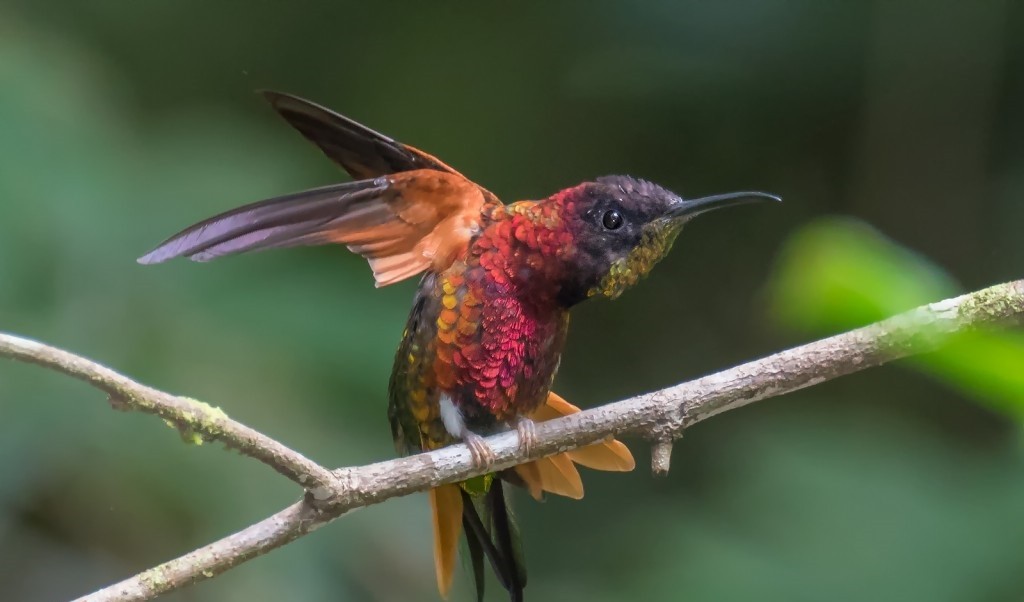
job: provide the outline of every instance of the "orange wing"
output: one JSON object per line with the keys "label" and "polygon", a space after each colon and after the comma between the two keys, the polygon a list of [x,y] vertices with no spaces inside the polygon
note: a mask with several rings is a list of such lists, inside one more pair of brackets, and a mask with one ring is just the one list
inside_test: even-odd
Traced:
{"label": "orange wing", "polygon": [[499,202],[491,194],[458,174],[422,169],[360,181],[333,185],[254,203],[223,213],[194,225],[173,236],[138,261],[144,264],[158,263],[177,257],[186,257],[195,261],[206,261],[222,256],[256,250],[335,243],[347,245],[349,249],[368,259],[378,286],[392,284],[428,269],[443,270],[465,249],[471,237],[481,226],[481,211],[486,204]]}
{"label": "orange wing", "polygon": [[279,114],[283,118],[306,138],[319,147],[326,156],[343,167],[355,179],[367,179],[398,172],[428,169],[461,175],[456,171],[433,156],[415,148],[396,141],[318,104],[289,94],[271,91],[262,91],[264,96]]}

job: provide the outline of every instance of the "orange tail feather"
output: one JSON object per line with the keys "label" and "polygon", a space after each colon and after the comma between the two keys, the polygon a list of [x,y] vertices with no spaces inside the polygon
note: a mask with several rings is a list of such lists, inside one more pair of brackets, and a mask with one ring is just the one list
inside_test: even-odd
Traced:
{"label": "orange tail feather", "polygon": [[[611,471],[631,471],[635,466],[635,460],[626,446],[613,438],[598,443],[515,467],[516,473],[526,484],[532,496],[536,499],[541,499],[544,491],[577,499],[582,498],[584,493],[581,479],[574,463],[596,470]],[[533,421],[540,422],[579,412],[579,408],[569,403],[554,392],[550,392],[545,404],[539,407],[530,417]]]}
{"label": "orange tail feather", "polygon": [[457,559],[459,538],[462,528],[463,502],[458,484],[450,484],[438,487],[429,491],[433,519],[435,568],[438,588],[442,597],[446,598],[451,588]]}

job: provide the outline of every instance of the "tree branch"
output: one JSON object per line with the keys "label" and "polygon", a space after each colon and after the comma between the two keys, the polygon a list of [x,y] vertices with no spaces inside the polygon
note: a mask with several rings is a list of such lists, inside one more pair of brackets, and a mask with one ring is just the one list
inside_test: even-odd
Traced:
{"label": "tree branch", "polygon": [[68,352],[38,342],[0,332],[0,356],[38,365],[64,374],[87,383],[106,393],[115,410],[138,411],[159,416],[179,431],[185,440],[195,443],[218,441],[273,468],[281,474],[312,492],[315,500],[326,498],[336,493],[333,488],[337,482],[330,471],[272,438],[229,418],[221,409],[197,400],[172,395],[140,384],[97,363]]}
{"label": "tree branch", "polygon": [[[632,432],[646,435],[660,447],[654,468],[668,470],[668,444],[686,428],[709,417],[759,400],[777,396],[912,354],[936,350],[952,334],[973,329],[1020,324],[1024,318],[1024,279],[915,309],[878,323],[795,348],[709,376],[537,425],[537,438],[528,455],[521,452],[515,432],[501,433],[486,440],[496,455],[492,471],[591,443],[609,436]],[[145,387],[96,364],[62,351],[16,337],[0,335],[0,355],[40,364],[89,382],[132,407],[173,421],[184,432],[199,432],[205,438],[218,440],[272,466],[299,484],[316,483],[323,495],[307,494],[305,499],[248,528],[78,600],[94,602],[147,600],[221,573],[242,562],[290,542],[349,511],[445,483],[460,481],[483,472],[474,468],[466,446],[456,445],[429,453],[330,472],[267,437],[219,415],[212,424],[204,406]]]}

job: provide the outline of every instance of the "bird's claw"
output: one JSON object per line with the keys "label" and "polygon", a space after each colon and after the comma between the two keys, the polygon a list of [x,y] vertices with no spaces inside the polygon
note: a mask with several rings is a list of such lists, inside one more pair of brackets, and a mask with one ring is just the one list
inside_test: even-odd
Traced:
{"label": "bird's claw", "polygon": [[471,454],[474,468],[479,469],[488,469],[493,465],[495,458],[494,453],[482,437],[473,433],[466,433],[463,438]]}
{"label": "bird's claw", "polygon": [[521,450],[528,455],[536,443],[537,436],[534,421],[527,418],[521,418],[516,423],[516,429],[519,439],[519,445]]}

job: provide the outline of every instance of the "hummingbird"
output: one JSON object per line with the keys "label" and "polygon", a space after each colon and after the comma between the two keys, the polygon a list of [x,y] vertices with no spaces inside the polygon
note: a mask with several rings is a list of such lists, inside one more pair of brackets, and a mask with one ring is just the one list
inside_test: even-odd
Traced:
{"label": "hummingbird", "polygon": [[[200,262],[251,251],[330,244],[342,244],[368,261],[378,288],[421,275],[394,362],[388,390],[388,416],[397,451],[404,456],[464,442],[478,468],[486,470],[494,461],[485,436],[514,428],[524,451],[535,445],[535,423],[580,411],[551,390],[568,333],[570,309],[589,298],[616,298],[646,275],[668,252],[684,225],[700,213],[752,201],[781,200],[764,192],[737,192],[687,199],[649,181],[622,175],[604,176],[563,189],[546,198],[504,204],[497,196],[431,155],[390,138],[313,102],[281,92],[262,92],[278,114],[354,179],[269,199],[229,210],[185,228],[137,260],[150,265],[181,257]],[[483,597],[486,559],[512,602],[522,600],[526,574],[518,527],[509,507],[509,485],[525,488],[536,500],[549,493],[580,499],[584,492],[576,464],[600,470],[629,471],[636,463],[623,443],[610,439],[579,449],[431,490],[435,569],[439,593],[446,598],[453,581],[460,537],[464,531],[478,599]]]}

